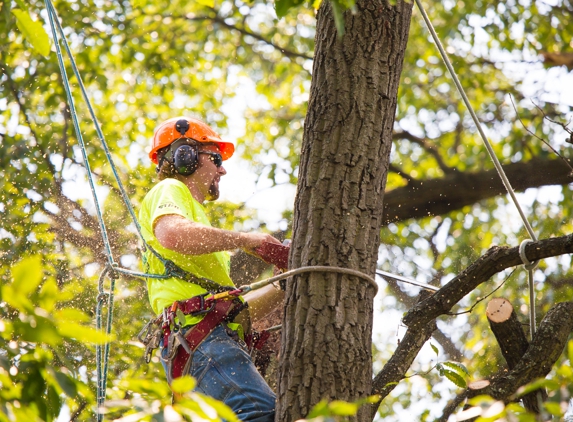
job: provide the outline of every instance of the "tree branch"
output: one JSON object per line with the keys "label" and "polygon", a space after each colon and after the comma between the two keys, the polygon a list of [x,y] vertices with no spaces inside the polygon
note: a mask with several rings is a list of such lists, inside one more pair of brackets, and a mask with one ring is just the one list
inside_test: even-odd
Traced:
{"label": "tree branch", "polygon": [[[423,327],[438,316],[446,314],[466,295],[495,274],[508,268],[523,264],[519,255],[519,247],[510,248],[494,246],[470,266],[435,293],[423,302],[419,303],[404,316],[403,323],[410,328]],[[531,262],[537,260],[573,252],[573,235],[565,236],[541,240],[527,244],[525,248],[526,255]]]}
{"label": "tree branch", "polygon": [[551,308],[541,323],[537,332],[523,357],[515,367],[508,372],[504,369],[498,372],[488,383],[484,383],[485,387],[480,389],[467,389],[446,407],[440,421],[444,421],[454,412],[456,407],[462,402],[461,398],[470,398],[484,394],[492,396],[494,399],[509,402],[518,399],[517,394],[519,388],[539,378],[545,378],[562,353],[569,336],[573,329],[573,302],[561,302]]}
{"label": "tree branch", "polygon": [[[402,379],[417,354],[436,328],[436,318],[447,313],[466,295],[495,274],[507,268],[522,264],[519,254],[519,247],[510,248],[497,246],[491,248],[481,257],[438,291],[414,306],[404,317],[402,322],[409,328],[392,357],[373,381],[373,394],[380,394],[381,400],[391,392],[398,381]],[[547,239],[526,244],[525,253],[529,260],[533,261],[545,258],[573,252],[573,235]],[[545,338],[540,325],[539,330],[528,352],[529,354],[538,338]],[[499,390],[505,392],[508,388],[506,384],[500,384]],[[527,366],[528,373],[537,373]],[[573,327],[573,309],[570,323]],[[373,417],[377,409],[376,405],[373,409]],[[514,370],[520,369],[521,362]],[[562,324],[567,327],[568,322]]]}
{"label": "tree branch", "polygon": [[444,162],[442,157],[439,153],[436,146],[432,143],[426,140],[427,139],[420,138],[407,131],[402,131],[400,132],[394,132],[392,138],[394,140],[405,139],[416,144],[420,146],[428,153],[435,158],[436,161],[441,170],[446,174],[453,173],[455,170]]}
{"label": "tree branch", "polygon": [[[561,354],[568,338],[573,329],[573,302],[561,302],[551,308],[541,323],[534,337],[522,359],[513,370],[494,379],[486,390],[495,399],[507,401],[513,400],[518,388],[537,379],[546,377]],[[477,390],[473,395],[482,394],[484,390]]]}
{"label": "tree branch", "polygon": [[385,364],[383,369],[375,376],[372,386],[372,394],[376,394],[380,396],[379,401],[372,406],[372,417],[374,418],[376,412],[381,402],[395,387],[399,381],[403,379],[422,346],[428,341],[432,334],[437,329],[435,320],[417,330],[408,330],[402,339],[389,361]]}
{"label": "tree branch", "polygon": [[[263,36],[244,27],[228,23],[224,17],[218,15],[217,10],[212,9],[216,16],[204,16],[206,15],[196,16],[189,14],[186,16],[178,16],[191,21],[210,21],[218,24],[230,30],[238,32],[244,36],[249,36],[270,46],[279,51],[287,57],[291,59],[297,58],[301,58],[305,60],[313,60],[313,57],[311,56],[284,48],[278,45],[272,41],[267,39]],[[170,15],[171,19],[177,16]]]}
{"label": "tree branch", "polygon": [[[515,368],[519,363],[529,347],[529,343],[526,337],[521,323],[518,319],[510,302],[503,298],[494,298],[488,304],[486,314],[488,320],[492,331],[496,337],[502,353],[510,370]],[[526,410],[538,414],[540,413],[538,395],[542,402],[547,398],[546,390],[542,389],[530,393],[521,398]]]}
{"label": "tree branch", "polygon": [[[406,186],[394,189],[386,193],[384,199],[383,224],[434,215],[441,215],[488,198],[502,194],[506,191],[496,171],[493,169],[475,172],[465,172],[455,171],[440,178],[426,180],[422,183],[410,184]],[[505,165],[504,169],[514,189],[520,191],[530,188],[548,185],[563,185],[573,182],[573,177],[568,166],[561,160],[536,158],[526,162],[521,162]]]}

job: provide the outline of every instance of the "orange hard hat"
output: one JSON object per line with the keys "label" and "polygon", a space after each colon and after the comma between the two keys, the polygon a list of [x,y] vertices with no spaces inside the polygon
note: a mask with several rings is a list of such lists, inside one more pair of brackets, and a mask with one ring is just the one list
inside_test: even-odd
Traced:
{"label": "orange hard hat", "polygon": [[205,143],[214,143],[218,145],[223,160],[226,160],[232,156],[234,152],[234,144],[230,142],[222,140],[218,134],[214,131],[205,123],[195,118],[187,117],[174,117],[163,122],[156,128],[152,143],[152,148],[149,154],[150,159],[153,163],[158,164],[157,155],[158,150],[166,147],[178,139],[188,138]]}

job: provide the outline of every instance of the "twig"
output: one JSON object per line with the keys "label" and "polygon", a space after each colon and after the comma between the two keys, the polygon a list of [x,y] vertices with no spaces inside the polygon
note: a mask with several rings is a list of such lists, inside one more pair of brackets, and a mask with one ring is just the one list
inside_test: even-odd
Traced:
{"label": "twig", "polygon": [[[571,170],[571,174],[573,174],[573,167],[569,163],[567,159],[565,158],[554,148],[545,140],[540,137],[534,133],[529,129],[528,129],[519,116],[519,114],[513,99],[513,95],[509,94],[510,99],[516,113],[517,118],[522,125],[526,131],[549,147],[556,155],[562,159],[569,168]],[[573,139],[573,132],[567,128],[564,124],[554,121],[548,117],[546,115],[543,110],[532,101],[532,102],[543,114],[545,119],[557,124],[561,125],[571,136]]]}
{"label": "twig", "polygon": [[420,146],[427,152],[432,156],[433,156],[441,170],[446,174],[452,173],[454,169],[446,164],[443,160],[442,156],[439,153],[436,146],[432,143],[422,138],[420,138],[407,131],[403,131],[399,132],[395,132],[392,137],[394,140],[401,139],[405,139],[410,141]]}
{"label": "twig", "polygon": [[492,295],[503,286],[514,273],[517,269],[513,269],[511,273],[507,276],[501,284],[488,294],[484,297],[480,298],[474,303],[470,309],[462,312],[456,313],[447,313],[447,315],[454,316],[462,315],[467,313],[471,313],[473,310],[478,304]]}
{"label": "twig", "polygon": [[413,182],[416,182],[416,180],[406,173],[397,167],[391,164],[390,163],[388,171],[395,173],[401,177],[409,184]]}

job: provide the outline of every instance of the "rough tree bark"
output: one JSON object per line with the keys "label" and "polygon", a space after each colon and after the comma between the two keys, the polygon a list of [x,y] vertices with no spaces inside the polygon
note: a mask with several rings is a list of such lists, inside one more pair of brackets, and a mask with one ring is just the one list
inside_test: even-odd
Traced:
{"label": "rough tree bark", "polygon": [[[290,268],[313,265],[328,265],[357,269],[373,277],[376,265],[383,206],[383,195],[386,179],[399,81],[411,18],[412,4],[399,0],[392,4],[382,0],[362,0],[357,2],[355,14],[345,13],[345,36],[337,36],[330,2],[323,2],[317,17],[316,48],[309,106],[305,124],[298,189],[295,208]],[[281,350],[281,362],[279,370],[277,420],[282,422],[293,421],[305,416],[320,399],[339,399],[352,401],[370,394],[372,380],[371,357],[371,337],[374,290],[363,280],[345,275],[310,273],[288,281]],[[369,409],[363,408],[353,420],[365,421],[370,419]]]}

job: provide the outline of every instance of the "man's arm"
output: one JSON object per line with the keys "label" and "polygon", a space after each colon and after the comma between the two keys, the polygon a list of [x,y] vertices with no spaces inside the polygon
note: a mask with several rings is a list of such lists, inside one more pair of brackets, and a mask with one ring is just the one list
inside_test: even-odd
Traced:
{"label": "man's arm", "polygon": [[183,254],[192,255],[199,255],[222,251],[232,250],[238,248],[251,252],[264,242],[276,243],[280,245],[280,242],[269,234],[257,233],[244,233],[225,230],[203,225],[189,220],[179,215],[172,214],[159,217],[155,223],[154,230],[155,235],[161,245],[166,248]]}
{"label": "man's arm", "polygon": [[[154,231],[159,243],[166,248],[183,254],[198,255],[240,248],[250,252],[265,242],[281,244],[278,240],[268,234],[256,233],[243,233],[219,229],[193,222],[179,215],[172,215],[161,216],[155,224]],[[284,292],[271,285],[248,293],[243,297],[249,304],[249,308],[253,321],[262,318],[272,311],[281,301],[284,297]]]}

